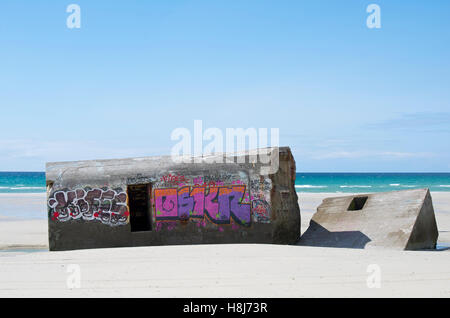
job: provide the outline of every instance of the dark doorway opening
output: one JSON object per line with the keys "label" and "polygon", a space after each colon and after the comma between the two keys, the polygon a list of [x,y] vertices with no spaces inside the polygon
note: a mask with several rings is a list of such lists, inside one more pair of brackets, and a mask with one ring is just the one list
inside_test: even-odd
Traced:
{"label": "dark doorway opening", "polygon": [[130,208],[130,223],[132,232],[143,231],[151,231],[150,210],[150,202],[151,184],[141,184],[139,185],[128,185],[127,187],[129,210]]}
{"label": "dark doorway opening", "polygon": [[362,197],[354,197],[351,203],[348,208],[348,211],[362,210],[368,198],[369,197],[366,196]]}

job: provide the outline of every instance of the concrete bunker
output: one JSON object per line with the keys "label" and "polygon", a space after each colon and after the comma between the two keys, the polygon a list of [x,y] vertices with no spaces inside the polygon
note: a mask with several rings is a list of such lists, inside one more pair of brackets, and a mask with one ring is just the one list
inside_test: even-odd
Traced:
{"label": "concrete bunker", "polygon": [[330,247],[363,248],[373,247],[409,250],[418,249],[435,249],[438,236],[438,231],[433,208],[431,195],[428,189],[418,189],[361,195],[325,198],[311,219],[310,225],[299,241],[299,245]]}
{"label": "concrete bunker", "polygon": [[137,246],[154,245],[225,243],[262,243],[295,244],[300,236],[300,212],[294,185],[296,172],[294,159],[288,147],[264,149],[272,156],[276,155],[278,170],[269,171],[266,164],[250,160],[251,152],[228,155],[224,163],[211,163],[214,156],[191,158],[191,163],[176,163],[169,156],[106,160],[47,163],[46,168],[49,233],[49,250],[64,250],[90,248]]}

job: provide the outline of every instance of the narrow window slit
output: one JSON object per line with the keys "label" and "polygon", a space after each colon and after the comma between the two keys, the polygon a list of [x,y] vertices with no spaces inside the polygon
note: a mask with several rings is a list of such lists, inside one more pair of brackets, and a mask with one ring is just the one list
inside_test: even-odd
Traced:
{"label": "narrow window slit", "polygon": [[369,197],[366,196],[362,197],[354,197],[347,210],[349,211],[353,211],[362,210],[368,198]]}

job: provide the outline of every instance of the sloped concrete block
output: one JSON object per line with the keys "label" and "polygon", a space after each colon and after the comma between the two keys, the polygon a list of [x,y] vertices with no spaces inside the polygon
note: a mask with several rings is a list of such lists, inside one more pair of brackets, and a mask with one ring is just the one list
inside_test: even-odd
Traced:
{"label": "sloped concrete block", "polygon": [[324,199],[314,215],[307,230],[300,239],[299,245],[350,248],[387,248],[408,250],[421,249],[435,249],[438,236],[438,231],[430,193],[428,189],[398,191],[328,198]]}

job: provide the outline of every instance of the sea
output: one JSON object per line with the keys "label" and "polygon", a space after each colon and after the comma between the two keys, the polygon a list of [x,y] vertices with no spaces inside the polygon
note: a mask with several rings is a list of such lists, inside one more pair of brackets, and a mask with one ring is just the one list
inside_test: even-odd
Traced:
{"label": "sea", "polygon": [[[304,173],[298,172],[296,176],[295,189],[299,192],[357,193],[379,192],[423,188],[428,188],[432,191],[450,191],[450,173]],[[0,172],[0,193],[40,193],[46,191],[45,172]]]}

